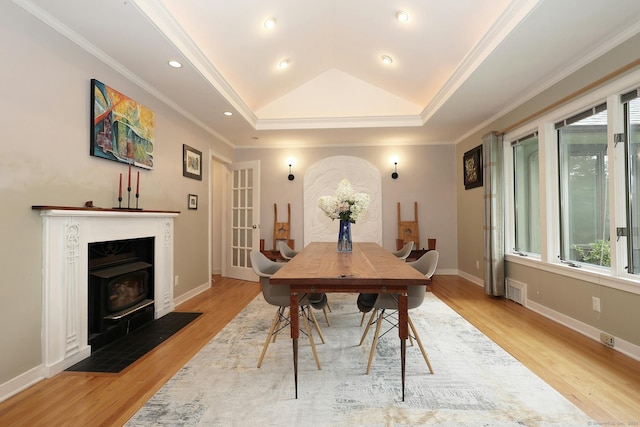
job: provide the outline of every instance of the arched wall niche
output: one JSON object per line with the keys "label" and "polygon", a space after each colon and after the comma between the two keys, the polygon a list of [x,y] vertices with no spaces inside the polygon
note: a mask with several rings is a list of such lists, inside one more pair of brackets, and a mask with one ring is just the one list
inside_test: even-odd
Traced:
{"label": "arched wall niche", "polygon": [[382,188],[380,172],[373,164],[361,158],[352,156],[333,156],[318,161],[309,167],[304,176],[304,246],[312,242],[337,242],[338,230],[338,221],[334,221],[327,217],[318,206],[317,200],[322,196],[334,196],[339,183],[343,178],[347,178],[356,192],[363,192],[371,195],[371,202],[365,217],[352,226],[352,238],[354,242],[374,242],[382,245]]}

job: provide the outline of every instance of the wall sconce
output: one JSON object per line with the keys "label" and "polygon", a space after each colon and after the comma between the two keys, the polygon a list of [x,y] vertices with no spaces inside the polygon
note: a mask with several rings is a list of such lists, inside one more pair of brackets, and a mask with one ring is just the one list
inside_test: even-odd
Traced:
{"label": "wall sconce", "polygon": [[289,163],[289,172],[288,179],[289,181],[293,181],[295,177],[294,176],[292,173],[292,165],[293,164]]}
{"label": "wall sconce", "polygon": [[397,161],[394,161],[394,171],[391,175],[392,179],[397,179],[399,175],[398,176],[397,169]]}

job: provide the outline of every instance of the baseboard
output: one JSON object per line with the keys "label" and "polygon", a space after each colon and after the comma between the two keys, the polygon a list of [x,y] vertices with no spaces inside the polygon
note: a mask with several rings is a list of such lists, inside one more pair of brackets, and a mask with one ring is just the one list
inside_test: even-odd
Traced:
{"label": "baseboard", "polygon": [[44,379],[43,370],[43,366],[39,365],[8,381],[0,385],[0,402],[4,401],[9,398],[17,394]]}
{"label": "baseboard", "polygon": [[209,289],[211,286],[211,282],[207,282],[193,289],[182,294],[174,299],[174,306],[177,306],[182,303]]}
{"label": "baseboard", "polygon": [[458,270],[454,273],[452,273],[464,278],[470,281],[479,286],[484,287],[484,280],[475,276],[473,276],[463,271]]}
{"label": "baseboard", "polygon": [[[539,314],[573,330],[583,335],[596,341],[600,342],[600,334],[602,331],[592,326],[555,311],[528,299],[525,307]],[[612,349],[640,362],[640,346],[634,344],[614,336],[615,345]]]}

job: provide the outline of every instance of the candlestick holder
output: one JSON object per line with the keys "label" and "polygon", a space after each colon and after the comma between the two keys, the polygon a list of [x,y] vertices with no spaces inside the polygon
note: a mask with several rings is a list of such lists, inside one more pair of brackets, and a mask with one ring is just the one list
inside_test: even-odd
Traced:
{"label": "candlestick holder", "polygon": [[131,186],[127,187],[128,194],[128,198],[127,209],[130,209],[130,203],[131,199],[130,201],[131,191],[131,187],[129,187]]}
{"label": "candlestick holder", "polygon": [[118,198],[118,209],[122,209],[122,201],[123,199],[120,195]]}
{"label": "candlestick holder", "polygon": [[137,193],[135,194],[136,202],[135,209],[138,210],[140,210],[138,206],[139,198],[139,193]]}

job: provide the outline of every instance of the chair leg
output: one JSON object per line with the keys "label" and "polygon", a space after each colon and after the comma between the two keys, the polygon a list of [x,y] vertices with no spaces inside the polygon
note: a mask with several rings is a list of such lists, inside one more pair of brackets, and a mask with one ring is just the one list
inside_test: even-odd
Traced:
{"label": "chair leg", "polygon": [[309,314],[312,320],[321,340],[323,344],[325,344],[325,340],[314,313],[312,308],[310,307],[312,306],[308,306],[309,308],[308,307]]}
{"label": "chair leg", "polygon": [[327,312],[327,308],[325,307],[324,306],[323,311],[324,317],[328,327],[330,327],[331,326],[328,318]]}
{"label": "chair leg", "polygon": [[279,314],[281,314],[278,319],[275,330],[276,331],[273,335],[273,339],[272,342],[275,343],[280,330],[280,326],[282,322],[283,317],[284,318],[288,321],[290,320],[290,308],[287,308],[288,312],[286,318],[284,315],[285,308],[283,307]]}
{"label": "chair leg", "polygon": [[[308,321],[307,316],[304,312],[304,308],[303,310],[303,319],[311,347],[314,358],[315,359],[318,370],[320,370],[321,369],[320,364],[315,345],[312,335],[311,329]],[[308,310],[311,312],[311,308],[309,306]]]}
{"label": "chair leg", "polygon": [[377,345],[381,326],[385,310],[382,308],[378,317],[374,338],[371,349],[367,367],[366,374],[368,375],[370,372],[370,370]]}
{"label": "chair leg", "polygon": [[423,346],[416,329],[412,321],[410,315],[408,318],[408,322],[410,327],[413,332],[413,333],[427,365],[431,374],[433,374],[434,373],[426,352]]}
{"label": "chair leg", "polygon": [[330,311],[328,312],[332,312],[331,306],[330,305],[328,301],[327,300],[326,308]]}
{"label": "chair leg", "polygon": [[366,313],[364,312],[363,311],[361,318],[360,327],[362,327],[362,325],[363,325]]}
{"label": "chair leg", "polygon": [[[374,322],[375,317],[377,313],[377,309],[375,309],[371,314],[370,318],[364,331],[358,346],[361,346],[363,343],[366,337],[371,326]],[[363,315],[364,317],[364,312]]]}
{"label": "chair leg", "polygon": [[266,339],[259,359],[257,367],[260,368],[270,342],[273,334],[276,327],[280,322],[281,311],[283,311],[283,307],[279,307],[274,318],[272,322]]}

